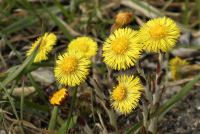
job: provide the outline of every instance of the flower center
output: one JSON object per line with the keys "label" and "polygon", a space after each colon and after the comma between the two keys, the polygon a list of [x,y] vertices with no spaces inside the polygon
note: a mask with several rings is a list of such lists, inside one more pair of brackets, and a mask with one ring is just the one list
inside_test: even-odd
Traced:
{"label": "flower center", "polygon": [[85,44],[82,44],[78,46],[78,49],[84,52],[86,52],[88,48],[89,47]]}
{"label": "flower center", "polygon": [[161,25],[157,25],[152,27],[151,27],[149,31],[150,35],[154,38],[163,38],[161,37],[165,36],[166,31],[164,27]]}
{"label": "flower center", "polygon": [[119,54],[123,54],[125,52],[128,45],[128,39],[125,37],[120,37],[118,38],[117,38],[111,42],[111,48],[115,53]]}
{"label": "flower center", "polygon": [[[41,46],[45,46],[46,42],[44,39],[43,39],[40,45]],[[37,45],[39,42],[38,40],[38,42]]]}
{"label": "flower center", "polygon": [[64,59],[63,58],[62,64],[61,62],[60,67],[64,72],[69,73],[70,73],[76,70],[77,64],[77,62],[75,58],[73,57],[68,57]]}
{"label": "flower center", "polygon": [[117,87],[116,87],[112,94],[113,99],[119,101],[123,100],[126,94],[125,91],[126,93],[125,87],[123,86],[119,86]]}

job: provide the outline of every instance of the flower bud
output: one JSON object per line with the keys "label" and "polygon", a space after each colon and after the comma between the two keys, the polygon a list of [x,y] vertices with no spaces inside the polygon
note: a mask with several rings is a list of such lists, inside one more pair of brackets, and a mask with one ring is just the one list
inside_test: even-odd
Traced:
{"label": "flower bud", "polygon": [[115,24],[119,25],[120,26],[124,26],[130,23],[132,18],[132,13],[124,12],[117,14],[117,15],[115,19]]}

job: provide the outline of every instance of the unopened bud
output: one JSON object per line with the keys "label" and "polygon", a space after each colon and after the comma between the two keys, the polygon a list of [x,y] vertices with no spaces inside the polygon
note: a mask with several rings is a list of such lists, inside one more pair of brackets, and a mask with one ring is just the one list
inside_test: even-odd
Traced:
{"label": "unopened bud", "polygon": [[115,19],[115,24],[119,25],[120,26],[125,26],[131,22],[132,18],[132,13],[124,12],[117,14],[117,15]]}

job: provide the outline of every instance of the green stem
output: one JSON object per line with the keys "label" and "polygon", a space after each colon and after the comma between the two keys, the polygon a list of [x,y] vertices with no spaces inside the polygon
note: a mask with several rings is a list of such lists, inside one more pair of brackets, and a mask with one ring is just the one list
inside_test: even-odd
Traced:
{"label": "green stem", "polygon": [[72,95],[72,100],[70,108],[70,111],[68,117],[66,128],[66,134],[67,134],[68,129],[72,115],[74,109],[76,98],[78,85],[77,84],[74,88],[73,97]]}
{"label": "green stem", "polygon": [[58,106],[54,106],[53,110],[50,121],[49,125],[48,130],[53,130],[51,131],[55,130],[56,126],[57,119],[59,107]]}
{"label": "green stem", "polygon": [[146,81],[146,86],[144,87],[145,91],[145,94],[150,103],[150,107],[152,110],[153,107],[152,94],[149,90],[149,85],[148,81],[145,76],[144,71],[141,69],[140,68],[138,64],[139,63],[135,63],[136,68],[139,74],[143,77],[144,77],[144,78]]}
{"label": "green stem", "polygon": [[91,100],[92,112],[93,116],[94,124],[96,124],[95,121],[94,109],[93,102],[93,90],[91,88]]}
{"label": "green stem", "polygon": [[165,55],[166,57],[167,64],[165,70],[166,68],[165,78],[166,76],[165,81],[167,84],[168,82],[168,78],[169,66],[168,68],[169,60],[169,52],[167,51]]}
{"label": "green stem", "polygon": [[[164,53],[159,52],[161,53],[159,53],[159,58],[158,58],[160,66],[160,69],[158,73],[156,73],[156,83],[155,87],[156,85],[155,90],[155,94],[153,96],[153,105],[157,104],[155,103],[159,101],[158,98],[159,100],[160,85],[157,85],[158,76],[159,76],[162,71],[163,57]],[[151,121],[151,123],[149,127],[149,131],[150,131],[154,134],[158,133],[157,132],[157,124],[158,116],[155,116]]]}
{"label": "green stem", "polygon": [[143,110],[142,115],[143,113],[143,125],[146,131],[147,133],[148,131],[149,121],[147,120],[148,114],[146,107],[145,108],[143,104],[143,106],[138,105],[140,108],[141,109]]}

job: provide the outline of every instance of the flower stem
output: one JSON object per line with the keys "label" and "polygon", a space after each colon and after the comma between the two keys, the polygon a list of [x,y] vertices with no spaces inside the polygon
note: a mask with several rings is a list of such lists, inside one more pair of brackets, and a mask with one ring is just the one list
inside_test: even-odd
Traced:
{"label": "flower stem", "polygon": [[[163,54],[165,54],[161,52],[159,53],[159,57],[158,59],[159,63],[157,64],[161,64],[159,66],[161,67],[156,69],[158,69],[156,75],[155,94],[153,96],[153,105],[156,106],[154,105],[158,102],[159,98],[160,84],[159,86],[157,82],[158,78],[158,77],[162,71],[163,58]],[[151,121],[151,123],[149,127],[149,131],[150,131],[154,134],[158,133],[157,132],[157,124],[158,116],[155,116]],[[154,109],[156,108],[155,106]]]}
{"label": "flower stem", "polygon": [[103,106],[107,113],[109,117],[110,121],[110,122],[115,128],[115,133],[118,134],[118,128],[116,122],[116,120],[114,112],[112,108],[108,108],[106,105],[106,101],[104,100],[107,100],[103,92],[101,92],[101,91],[94,81],[95,80],[90,79],[90,83],[93,85],[94,89],[95,92],[99,99],[99,101],[100,101],[102,106]]}
{"label": "flower stem", "polygon": [[139,74],[143,77],[144,77],[144,78],[146,81],[146,86],[144,87],[145,91],[145,94],[150,103],[150,106],[152,109],[153,105],[152,98],[152,94],[149,89],[149,85],[148,80],[147,80],[145,75],[143,69],[140,68],[138,64],[139,63],[135,63],[136,68]]}
{"label": "flower stem", "polygon": [[73,112],[76,99],[76,97],[78,85],[77,84],[74,88],[74,90],[71,104],[70,109],[70,111],[68,117],[66,128],[66,134],[67,134],[68,129],[72,115]]}

